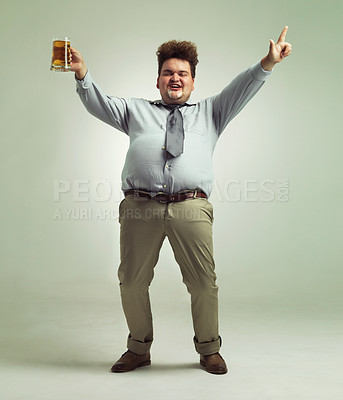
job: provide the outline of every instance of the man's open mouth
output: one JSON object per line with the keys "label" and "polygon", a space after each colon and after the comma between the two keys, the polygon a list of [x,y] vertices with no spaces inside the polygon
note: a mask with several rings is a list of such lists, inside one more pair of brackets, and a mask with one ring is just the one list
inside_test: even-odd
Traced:
{"label": "man's open mouth", "polygon": [[178,90],[182,88],[182,86],[178,84],[172,84],[167,86],[169,87],[167,88],[174,90]]}

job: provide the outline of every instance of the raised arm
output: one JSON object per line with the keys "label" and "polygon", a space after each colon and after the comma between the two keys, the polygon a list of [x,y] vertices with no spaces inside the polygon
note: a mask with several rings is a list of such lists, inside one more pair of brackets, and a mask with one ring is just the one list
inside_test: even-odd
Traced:
{"label": "raised arm", "polygon": [[74,48],[71,48],[71,70],[75,72],[77,92],[79,95],[82,102],[88,111],[94,116],[117,129],[128,134],[128,121],[129,119],[128,104],[126,100],[118,97],[107,96],[100,87],[96,84],[87,68],[84,60],[80,52]]}
{"label": "raised arm", "polygon": [[292,45],[286,41],[286,34],[289,26],[285,26],[278,39],[277,44],[271,39],[268,41],[270,42],[269,51],[266,57],[264,57],[261,61],[262,68],[267,71],[271,71],[277,63],[280,63],[283,59],[291,54],[292,49]]}
{"label": "raised arm", "polygon": [[229,122],[238,114],[260,89],[276,64],[280,62],[291,53],[292,48],[291,44],[285,41],[286,34],[288,27],[286,26],[281,33],[276,44],[273,40],[270,40],[270,45],[268,55],[250,68],[240,74],[218,95],[213,98],[213,107],[215,119],[219,135],[223,131]]}

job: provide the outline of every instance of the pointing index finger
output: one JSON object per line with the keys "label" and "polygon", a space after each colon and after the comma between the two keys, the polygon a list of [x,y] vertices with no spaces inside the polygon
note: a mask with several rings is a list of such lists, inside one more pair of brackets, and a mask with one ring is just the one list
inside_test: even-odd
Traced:
{"label": "pointing index finger", "polygon": [[286,37],[287,29],[288,31],[288,26],[285,26],[278,39],[277,43],[282,42],[284,42]]}

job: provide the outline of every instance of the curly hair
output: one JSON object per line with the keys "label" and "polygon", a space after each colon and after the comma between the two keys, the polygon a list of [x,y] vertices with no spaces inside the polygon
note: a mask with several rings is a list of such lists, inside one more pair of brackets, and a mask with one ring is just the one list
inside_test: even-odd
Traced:
{"label": "curly hair", "polygon": [[191,72],[193,79],[195,76],[195,72],[196,66],[199,62],[198,57],[196,45],[192,42],[188,41],[181,41],[171,40],[160,45],[156,53],[158,60],[158,75],[160,75],[163,63],[167,60],[171,58],[176,58],[188,61],[190,65]]}

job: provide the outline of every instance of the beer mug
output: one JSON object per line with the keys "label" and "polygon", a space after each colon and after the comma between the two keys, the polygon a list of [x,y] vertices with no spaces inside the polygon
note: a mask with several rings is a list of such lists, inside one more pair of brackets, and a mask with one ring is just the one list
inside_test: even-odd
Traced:
{"label": "beer mug", "polygon": [[66,72],[71,71],[70,62],[70,39],[67,37],[58,37],[53,39],[53,45],[52,58],[50,70],[55,71]]}

